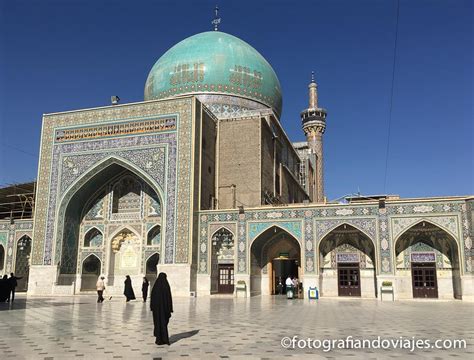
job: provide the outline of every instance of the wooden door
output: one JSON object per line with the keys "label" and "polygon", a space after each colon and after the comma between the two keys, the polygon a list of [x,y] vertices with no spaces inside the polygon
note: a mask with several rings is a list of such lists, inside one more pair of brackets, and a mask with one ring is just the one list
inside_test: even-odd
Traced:
{"label": "wooden door", "polygon": [[218,271],[219,276],[218,283],[218,292],[221,293],[233,293],[234,291],[234,268],[233,264],[219,264]]}
{"label": "wooden door", "polygon": [[360,271],[358,262],[353,264],[338,264],[338,296],[361,296],[360,281]]}
{"label": "wooden door", "polygon": [[412,263],[412,274],[413,296],[415,298],[438,298],[437,278],[436,269],[436,263]]}

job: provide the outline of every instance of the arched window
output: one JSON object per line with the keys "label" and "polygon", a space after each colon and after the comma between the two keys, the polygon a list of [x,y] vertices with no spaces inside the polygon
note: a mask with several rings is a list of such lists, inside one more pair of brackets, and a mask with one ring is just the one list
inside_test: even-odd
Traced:
{"label": "arched window", "polygon": [[88,230],[84,237],[84,247],[96,247],[101,246],[103,238],[102,234],[99,230],[95,228],[90,228],[92,229]]}
{"label": "arched window", "polygon": [[161,232],[161,228],[159,225],[155,225],[148,233],[147,240],[147,245],[149,246],[154,245],[158,245],[160,242]]}

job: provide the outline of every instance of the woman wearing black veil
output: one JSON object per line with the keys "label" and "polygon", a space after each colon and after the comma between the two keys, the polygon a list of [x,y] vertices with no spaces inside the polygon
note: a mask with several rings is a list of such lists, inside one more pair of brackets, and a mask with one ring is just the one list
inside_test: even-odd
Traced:
{"label": "woman wearing black veil", "polygon": [[160,345],[166,344],[170,345],[167,326],[168,326],[169,320],[173,311],[172,298],[170,287],[165,273],[160,273],[153,287],[151,294],[150,308],[153,313],[154,329],[154,335],[156,338],[155,344]]}
{"label": "woman wearing black veil", "polygon": [[126,275],[126,279],[124,283],[125,285],[124,290],[124,294],[126,297],[126,302],[129,302],[130,300],[134,300],[136,299],[131,282],[131,279],[129,275]]}

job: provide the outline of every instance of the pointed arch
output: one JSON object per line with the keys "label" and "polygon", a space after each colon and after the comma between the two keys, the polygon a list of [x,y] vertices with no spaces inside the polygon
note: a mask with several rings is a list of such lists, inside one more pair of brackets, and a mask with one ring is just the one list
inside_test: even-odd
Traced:
{"label": "pointed arch", "polygon": [[102,261],[95,253],[91,253],[82,260],[80,270],[81,268],[81,291],[95,290],[95,286],[97,279],[100,275],[102,270]]}
{"label": "pointed arch", "polygon": [[14,265],[15,263],[14,272],[17,277],[23,277],[18,282],[17,291],[27,291],[28,280],[30,267],[30,260],[32,245],[32,239],[29,234],[25,234],[16,240],[14,248],[15,253],[14,258]]}
{"label": "pointed arch", "polygon": [[[459,262],[462,262],[463,258],[461,252],[461,248],[455,236],[450,232],[443,227],[439,226],[439,225],[428,220],[421,220],[414,223],[409,227],[402,232],[394,239],[393,244],[393,255],[396,260],[397,254],[397,247],[402,238],[407,235],[411,231],[416,230],[417,226],[421,224],[428,224],[436,230],[446,234],[447,236],[449,246],[454,246],[454,254]],[[422,242],[432,247],[436,248],[436,244],[432,243],[429,244],[421,239],[416,242]],[[438,251],[443,252],[442,249],[437,249]],[[400,252],[404,250],[403,248]],[[422,226],[425,227],[425,225]]]}
{"label": "pointed arch", "polygon": [[146,238],[146,245],[149,246],[155,245],[151,242],[153,242],[153,238],[154,240],[158,235],[160,242],[161,240],[161,224],[155,224],[147,231]]}
{"label": "pointed arch", "polygon": [[396,237],[393,242],[392,255],[396,263],[394,271],[396,276],[411,276],[411,288],[407,287],[403,288],[403,296],[407,297],[462,298],[463,292],[461,282],[464,266],[463,267],[462,247],[454,234],[435,222],[423,218],[413,223]]}
{"label": "pointed arch", "polygon": [[116,237],[122,233],[126,233],[135,235],[141,244],[142,242],[142,238],[140,234],[134,229],[131,227],[127,226],[123,226],[116,231],[109,237],[109,241],[107,246],[111,247],[114,253],[120,251],[123,242],[128,239],[124,237],[116,239]]}
{"label": "pointed arch", "polygon": [[249,255],[247,264],[250,274],[250,291],[252,295],[265,295],[276,294],[278,290],[279,279],[284,277],[283,283],[288,276],[295,277],[301,279],[304,271],[302,265],[304,261],[304,252],[303,247],[298,238],[290,231],[276,222],[264,227],[265,231],[259,231],[257,236],[253,238],[249,245]]}
{"label": "pointed arch", "polygon": [[[145,261],[145,271],[144,271],[147,277],[150,276],[154,276],[156,279],[157,273],[157,265],[159,264],[160,256],[159,252],[154,252],[147,257]],[[147,279],[151,281],[155,279]]]}
{"label": "pointed arch", "polygon": [[377,244],[375,239],[365,230],[356,224],[351,223],[353,222],[346,221],[342,221],[338,222],[325,231],[320,237],[321,238],[317,239],[316,248],[319,249],[319,246],[322,241],[332,232],[339,227],[344,225],[352,227],[364,234],[372,243],[375,249],[377,249]]}
{"label": "pointed arch", "polygon": [[416,221],[411,224],[405,229],[402,231],[394,238],[393,243],[394,244],[406,233],[418,225],[423,223],[427,223],[441,230],[446,232],[447,234],[451,236],[458,246],[459,246],[458,236],[446,227],[443,226],[429,219],[424,218],[420,218],[420,219]]}
{"label": "pointed arch", "polygon": [[100,262],[98,263],[102,263],[101,259],[94,253],[92,253],[88,255],[81,261],[81,270],[83,265],[86,260],[88,261],[91,260],[89,259],[93,257],[98,261]]}
{"label": "pointed arch", "polygon": [[[97,163],[69,185],[60,197],[56,208],[55,225],[55,235],[52,243],[53,248],[52,251],[55,255],[55,262],[59,262],[61,266],[60,274],[70,274],[75,273],[73,264],[77,263],[79,245],[77,241],[73,244],[65,247],[64,243],[66,235],[70,239],[77,239],[79,234],[77,229],[75,233],[63,235],[66,231],[67,226],[63,225],[68,221],[72,221],[71,226],[76,227],[76,220],[67,218],[68,209],[71,205],[72,201],[83,188],[86,192],[92,193],[89,188],[96,182],[100,182],[100,178],[115,173],[121,168],[128,170],[146,183],[157,195],[162,204],[165,204],[164,200],[165,198],[163,190],[155,180],[141,169],[127,160],[115,155],[110,155]],[[162,220],[166,223],[166,218]],[[75,213],[79,210],[74,209]],[[88,188],[84,188],[87,184]]]}
{"label": "pointed arch", "polygon": [[71,197],[83,186],[77,186],[82,183],[85,183],[97,174],[111,165],[116,164],[128,170],[146,181],[157,194],[162,202],[165,197],[163,189],[161,187],[154,179],[138,167],[122,157],[115,155],[111,155],[98,162],[81,176],[68,186],[66,190],[64,191],[59,203],[62,204],[67,197]]}
{"label": "pointed arch", "polygon": [[[302,225],[300,221],[292,221],[290,222],[280,222],[262,223],[258,224],[262,226],[260,226],[255,234],[251,234],[251,238],[249,240],[249,248],[251,248],[253,242],[257,239],[264,233],[270,229],[274,227],[279,229],[287,233],[293,237],[298,243],[301,248],[302,244],[301,227]],[[281,224],[290,223],[299,225],[299,231],[295,231],[294,229],[290,229]]]}
{"label": "pointed arch", "polygon": [[223,229],[227,230],[228,232],[232,234],[232,235],[235,239],[235,234],[233,230],[226,224],[223,224],[211,234],[210,238],[212,239],[216,234],[218,232]]}
{"label": "pointed arch", "polygon": [[15,238],[16,243],[22,238],[26,236],[32,240],[32,234],[30,230],[30,232],[24,231],[23,232],[15,233]]}
{"label": "pointed arch", "polygon": [[103,243],[104,237],[103,233],[100,229],[95,226],[93,226],[87,230],[84,234],[83,243],[82,247],[90,247],[91,242],[93,239],[89,237],[91,237],[94,231],[99,234],[100,234],[101,238],[101,243]]}

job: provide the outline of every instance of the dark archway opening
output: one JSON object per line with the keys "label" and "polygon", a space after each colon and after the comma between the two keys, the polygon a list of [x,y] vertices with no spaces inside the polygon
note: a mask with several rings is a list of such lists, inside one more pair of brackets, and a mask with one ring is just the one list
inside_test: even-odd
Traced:
{"label": "dark archway opening", "polygon": [[303,274],[301,264],[301,249],[298,240],[286,231],[277,226],[272,226],[257,237],[252,244],[250,253],[251,257],[251,272],[250,287],[251,295],[265,295],[285,293],[285,282],[287,277],[295,277],[300,280]]}
{"label": "dark archway opening", "polygon": [[81,291],[90,291],[96,289],[96,283],[101,272],[101,261],[94,255],[89,255],[83,262],[82,266],[81,279]]}

